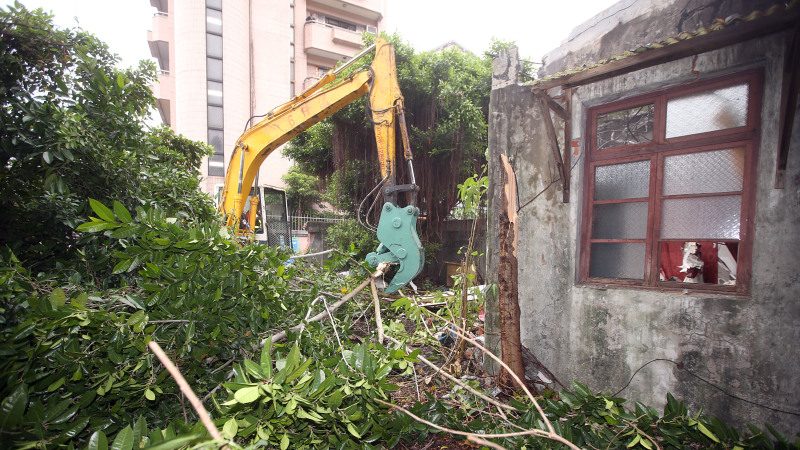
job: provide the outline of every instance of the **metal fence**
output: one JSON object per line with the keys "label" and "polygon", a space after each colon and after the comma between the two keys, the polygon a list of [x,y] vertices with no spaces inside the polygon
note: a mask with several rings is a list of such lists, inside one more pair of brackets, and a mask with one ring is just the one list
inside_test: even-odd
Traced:
{"label": "metal fence", "polygon": [[290,216],[290,221],[292,230],[304,230],[307,223],[311,222],[332,223],[337,223],[342,222],[348,220],[348,218],[333,218],[323,217],[301,216]]}

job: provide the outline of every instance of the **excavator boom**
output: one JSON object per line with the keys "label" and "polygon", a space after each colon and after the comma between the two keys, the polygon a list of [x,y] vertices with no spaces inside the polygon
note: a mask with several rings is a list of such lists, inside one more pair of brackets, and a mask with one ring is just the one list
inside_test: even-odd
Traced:
{"label": "excavator boom", "polygon": [[[413,203],[402,208],[396,205],[396,193],[410,191],[414,199],[417,189],[413,176],[412,154],[409,146],[403,111],[403,98],[398,85],[393,47],[382,38],[377,38],[374,45],[375,55],[370,68],[352,73],[343,80],[336,80],[336,72],[330,72],[309,89],[275,109],[249,129],[238,139],[228,165],[220,208],[229,226],[239,229],[244,209],[260,167],[270,153],[305,130],[335,113],[362,96],[368,95],[377,148],[381,174],[384,179],[384,195],[388,200],[382,208],[377,233],[381,246],[366,259],[373,265],[386,262],[400,266],[385,291],[393,292],[409,282],[421,271],[424,255],[416,231],[416,221],[419,211]],[[405,158],[409,165],[411,176],[410,184],[396,186],[395,166],[396,162],[396,127],[400,125]],[[254,229],[257,198],[251,198],[250,213],[246,221],[250,230]]]}

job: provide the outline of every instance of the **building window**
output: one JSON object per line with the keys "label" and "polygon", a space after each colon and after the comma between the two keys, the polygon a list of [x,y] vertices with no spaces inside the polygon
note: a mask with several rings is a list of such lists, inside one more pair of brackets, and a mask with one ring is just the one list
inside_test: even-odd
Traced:
{"label": "building window", "polygon": [[208,176],[224,176],[224,131],[223,88],[223,53],[222,0],[206,0],[206,58],[207,80],[207,136],[208,142],[214,149],[214,154],[208,158]]}
{"label": "building window", "polygon": [[588,125],[589,133],[580,275],[581,280],[588,283],[746,293],[749,285],[750,259],[752,245],[754,172],[759,121],[761,82],[760,72],[747,73],[696,83],[589,109]]}

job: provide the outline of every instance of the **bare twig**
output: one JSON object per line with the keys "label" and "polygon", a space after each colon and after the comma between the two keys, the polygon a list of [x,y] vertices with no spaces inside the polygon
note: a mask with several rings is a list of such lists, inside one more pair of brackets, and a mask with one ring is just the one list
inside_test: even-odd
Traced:
{"label": "bare twig", "polygon": [[500,445],[473,435],[467,437],[467,440],[474,442],[480,445],[484,445],[497,450],[507,450],[506,448]]}
{"label": "bare twig", "polygon": [[438,430],[452,434],[464,436],[476,436],[483,439],[500,438],[505,438],[532,435],[549,439],[563,444],[574,450],[579,450],[581,449],[568,440],[557,434],[538,429],[533,429],[514,432],[486,434],[478,434],[447,428],[421,418],[415,415],[408,410],[400,406],[376,398],[375,401],[385,406],[399,410],[413,419]]}
{"label": "bare twig", "polygon": [[[478,391],[460,380],[427,359],[421,355],[417,355],[417,358],[423,363],[445,378],[449,380],[487,402],[498,407],[513,411],[516,408],[498,401]],[[399,346],[404,346],[401,342],[391,336],[387,336],[387,339]]]}
{"label": "bare twig", "polygon": [[201,421],[211,436],[216,440],[221,441],[224,439],[216,427],[207,411],[200,400],[193,391],[174,363],[169,358],[162,349],[157,342],[151,340],[148,345],[151,351],[155,354],[177,383],[182,393],[186,396],[197,413]]}
{"label": "bare twig", "polygon": [[376,325],[378,337],[378,342],[383,345],[384,339],[384,331],[382,321],[380,306],[380,301],[378,295],[377,290],[374,279],[370,278],[370,287],[372,295],[375,314]]}

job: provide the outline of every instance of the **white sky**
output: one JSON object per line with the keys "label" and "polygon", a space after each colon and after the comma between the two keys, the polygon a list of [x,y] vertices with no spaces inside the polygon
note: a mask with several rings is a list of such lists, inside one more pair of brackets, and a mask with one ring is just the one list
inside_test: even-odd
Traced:
{"label": "white sky", "polygon": [[[387,31],[396,31],[417,50],[429,50],[449,41],[455,41],[467,49],[479,54],[488,48],[492,37],[517,42],[522,56],[538,61],[546,53],[559,45],[573,28],[615,3],[616,0],[388,0]],[[153,9],[148,0],[22,0],[23,4],[30,8],[41,7],[54,13],[56,25],[65,26],[79,25],[86,30],[95,34],[109,45],[112,51],[121,57],[123,65],[130,66],[150,56],[145,35],[150,26]],[[14,0],[0,0],[0,5],[6,6]]]}

